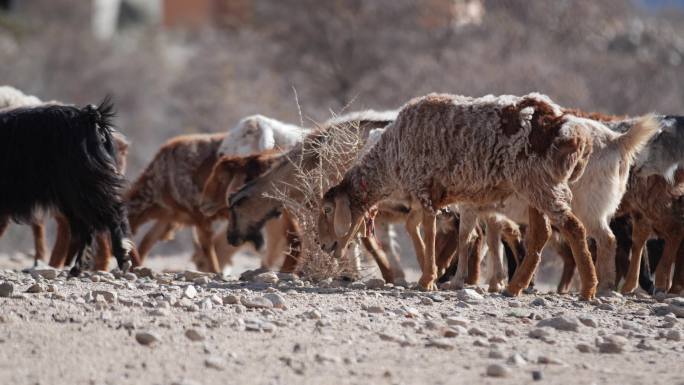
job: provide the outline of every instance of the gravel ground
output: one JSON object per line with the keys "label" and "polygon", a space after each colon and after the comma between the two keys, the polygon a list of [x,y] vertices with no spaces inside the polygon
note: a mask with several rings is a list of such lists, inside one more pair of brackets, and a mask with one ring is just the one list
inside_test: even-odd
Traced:
{"label": "gravel ground", "polygon": [[485,293],[482,288],[426,293],[389,285],[377,279],[349,283],[328,281],[314,286],[293,276],[260,271],[247,272],[245,281],[194,272],[162,273],[146,268],[124,275],[101,272],[66,280],[66,272],[43,269],[21,271],[5,257],[0,274],[0,384],[347,384],[516,384],[537,382],[551,384],[684,384],[684,373],[679,368],[684,352],[683,334],[684,298],[662,298],[658,301],[642,294],[625,298],[617,294],[584,303],[572,295],[540,294],[511,299]]}

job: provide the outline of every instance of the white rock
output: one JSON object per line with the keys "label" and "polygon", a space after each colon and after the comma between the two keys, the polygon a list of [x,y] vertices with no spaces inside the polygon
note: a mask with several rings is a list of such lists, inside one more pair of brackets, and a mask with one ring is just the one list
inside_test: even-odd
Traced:
{"label": "white rock", "polygon": [[205,359],[205,367],[221,371],[224,370],[226,365],[224,360],[218,357],[212,356],[211,356]]}
{"label": "white rock", "polygon": [[311,319],[320,319],[322,315],[321,314],[318,310],[314,309],[309,311],[308,311],[303,314],[306,318]]}
{"label": "white rock", "polygon": [[262,296],[251,296],[247,297],[241,297],[241,304],[248,308],[273,308],[273,303],[267,299]]}
{"label": "white rock", "polygon": [[270,272],[266,272],[256,275],[253,280],[258,283],[271,284],[277,284],[279,280],[279,279],[276,273],[272,272],[268,271]]}
{"label": "white rock", "polygon": [[479,303],[485,298],[475,290],[466,288],[456,291],[456,297],[460,300],[467,303]]}
{"label": "white rock", "polygon": [[274,308],[284,309],[287,307],[284,298],[278,294],[274,293],[269,293],[264,295],[264,297],[272,303]]}
{"label": "white rock", "polygon": [[198,294],[197,291],[193,285],[187,285],[183,291],[183,295],[185,298],[192,299]]}

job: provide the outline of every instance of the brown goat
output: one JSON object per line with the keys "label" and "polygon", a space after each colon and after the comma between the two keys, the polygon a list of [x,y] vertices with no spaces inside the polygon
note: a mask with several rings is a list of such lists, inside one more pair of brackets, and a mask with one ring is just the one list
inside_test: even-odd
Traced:
{"label": "brown goat", "polygon": [[[224,156],[217,161],[205,183],[203,189],[200,207],[201,212],[208,217],[212,217],[222,210],[226,210],[228,196],[234,192],[241,186],[259,176],[272,167],[271,166],[280,159],[280,153],[275,150],[268,150],[258,154],[244,157],[238,156]],[[282,215],[266,222],[264,228],[267,234],[266,243],[266,254],[262,262],[262,267],[273,268],[285,250],[286,259],[282,270],[291,272],[297,262],[292,260],[296,255],[286,251],[297,248],[290,243],[297,243],[294,239],[288,238],[288,234],[296,232],[296,224],[287,212],[283,211]],[[222,240],[213,243],[231,251],[239,249],[227,243],[226,232],[223,232]],[[230,259],[221,261],[221,264],[230,264]],[[253,243],[257,244],[262,241],[257,239]],[[258,235],[258,230],[253,233]],[[232,256],[231,252],[226,256]]]}
{"label": "brown goat", "polygon": [[128,210],[129,221],[133,234],[144,223],[151,220],[158,221],[144,237],[139,248],[140,257],[142,261],[153,245],[159,240],[170,236],[179,225],[191,225],[197,228],[200,243],[207,258],[210,272],[219,272],[219,266],[215,251],[211,245],[213,236],[212,221],[227,218],[226,212],[217,212],[213,217],[206,217],[200,210],[201,194],[204,184],[218,158],[216,152],[224,136],[223,134],[200,134],[175,137],[162,146],[150,163],[130,188],[125,197]]}
{"label": "brown goat", "polygon": [[[674,186],[660,176],[641,177],[634,175],[630,175],[628,189],[623,198],[620,208],[621,212],[632,214],[632,256],[622,292],[627,293],[633,292],[637,287],[639,279],[639,272],[644,245],[654,232],[666,242],[662,258],[658,264],[655,273],[655,285],[656,291],[669,291],[671,284],[672,267],[677,258],[678,251],[684,237],[684,215],[677,207],[684,194],[684,169],[679,169],[675,174],[675,182]],[[682,289],[680,282],[672,289],[678,292]]]}

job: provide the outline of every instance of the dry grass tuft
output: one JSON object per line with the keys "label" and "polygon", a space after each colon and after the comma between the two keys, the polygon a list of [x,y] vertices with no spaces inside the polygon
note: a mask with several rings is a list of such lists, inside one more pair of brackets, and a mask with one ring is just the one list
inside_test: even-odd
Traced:
{"label": "dry grass tuft", "polygon": [[317,222],[322,195],[328,189],[341,181],[345,173],[357,159],[365,142],[358,122],[344,122],[339,124],[318,126],[318,131],[308,137],[298,146],[287,154],[288,160],[295,168],[295,182],[281,185],[270,198],[279,200],[296,219],[300,225],[301,243],[299,270],[308,278],[315,281],[341,276],[359,278],[358,245],[352,244],[341,260],[337,260],[331,255],[321,250],[318,241]]}

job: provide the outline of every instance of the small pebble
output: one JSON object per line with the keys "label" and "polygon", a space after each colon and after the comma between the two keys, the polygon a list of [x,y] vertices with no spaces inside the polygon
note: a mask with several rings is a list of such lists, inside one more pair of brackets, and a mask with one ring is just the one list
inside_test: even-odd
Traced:
{"label": "small pebble", "polygon": [[135,334],[135,338],[137,342],[141,344],[147,346],[157,342],[160,341],[160,337],[155,333],[151,332],[147,332],[143,331],[144,332],[139,332]]}
{"label": "small pebble", "polygon": [[505,377],[509,376],[511,372],[510,369],[503,365],[499,364],[492,364],[487,367],[486,371],[486,375],[492,377]]}

